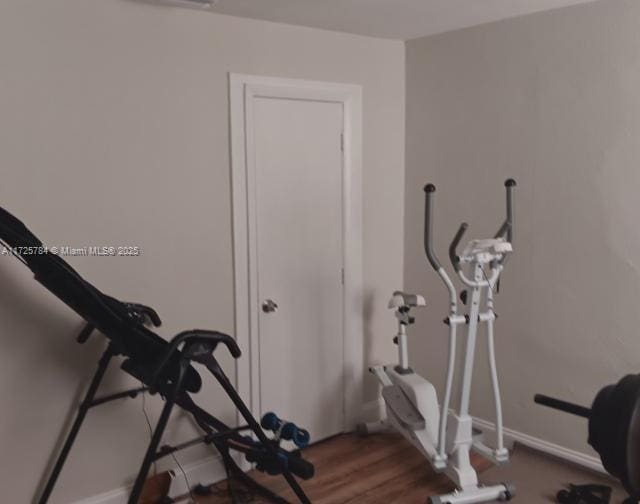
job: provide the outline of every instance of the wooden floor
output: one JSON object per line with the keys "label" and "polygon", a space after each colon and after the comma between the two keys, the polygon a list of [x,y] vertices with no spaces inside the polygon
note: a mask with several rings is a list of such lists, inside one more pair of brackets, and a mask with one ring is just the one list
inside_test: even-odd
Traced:
{"label": "wooden floor", "polygon": [[[376,434],[363,439],[348,433],[331,439],[305,449],[305,457],[315,465],[316,475],[312,480],[300,482],[312,502],[318,504],[366,503],[373,504],[425,504],[427,496],[447,493],[453,489],[448,479],[443,475],[435,473],[418,451],[397,434]],[[292,502],[297,502],[294,495],[288,488],[283,478],[269,476],[253,471],[251,475],[258,481]],[[224,504],[232,502],[226,491],[226,481],[213,486],[214,496],[195,498],[198,504]],[[475,467],[481,471],[492,466],[489,462],[476,456],[473,461]],[[242,502],[264,503],[268,501],[256,497]]]}

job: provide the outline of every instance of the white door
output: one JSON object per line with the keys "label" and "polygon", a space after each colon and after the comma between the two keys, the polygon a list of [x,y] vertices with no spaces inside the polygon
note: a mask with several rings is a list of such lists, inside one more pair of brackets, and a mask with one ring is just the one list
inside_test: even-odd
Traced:
{"label": "white door", "polygon": [[[253,97],[252,110],[253,151],[246,154],[254,157],[257,270],[259,352],[260,414],[271,411],[309,429],[313,442],[344,431],[344,418],[342,278],[343,258],[342,233],[342,147],[343,104],[334,102],[264,97]],[[276,311],[264,311],[263,306],[269,299],[278,305]]]}

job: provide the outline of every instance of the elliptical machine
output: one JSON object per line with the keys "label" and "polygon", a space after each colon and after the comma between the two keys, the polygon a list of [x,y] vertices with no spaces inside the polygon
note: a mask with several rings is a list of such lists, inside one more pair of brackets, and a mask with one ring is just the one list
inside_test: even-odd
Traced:
{"label": "elliptical machine", "polygon": [[[371,433],[390,426],[396,429],[424,455],[436,471],[445,473],[457,487],[453,493],[428,498],[429,504],[469,504],[511,499],[516,489],[510,484],[481,486],[470,460],[470,451],[474,450],[497,464],[508,463],[509,453],[504,445],[501,401],[496,366],[493,326],[496,316],[493,310],[493,295],[508,255],[512,250],[513,206],[513,188],[516,184],[512,178],[505,181],[507,209],[507,218],[493,238],[470,241],[461,254],[456,251],[468,227],[467,223],[461,224],[449,248],[449,254],[454,270],[467,288],[460,296],[464,304],[468,306],[468,314],[458,314],[458,294],[451,280],[434,253],[432,242],[433,227],[432,212],[434,185],[426,185],[424,246],[428,261],[447,287],[450,302],[448,315],[443,322],[449,326],[449,345],[445,392],[441,408],[433,385],[409,368],[406,329],[416,320],[410,314],[411,308],[426,305],[423,296],[395,292],[388,307],[395,308],[398,321],[398,334],[393,341],[398,345],[399,363],[394,366],[375,366],[369,369],[383,385],[382,394],[386,407],[386,418],[377,423],[361,424],[358,430],[362,433]],[[478,325],[486,322],[489,364],[494,400],[497,447],[491,448],[483,443],[481,433],[474,431],[469,407]],[[467,338],[462,379],[460,406],[457,412],[450,409],[456,359],[457,327],[467,325]]]}

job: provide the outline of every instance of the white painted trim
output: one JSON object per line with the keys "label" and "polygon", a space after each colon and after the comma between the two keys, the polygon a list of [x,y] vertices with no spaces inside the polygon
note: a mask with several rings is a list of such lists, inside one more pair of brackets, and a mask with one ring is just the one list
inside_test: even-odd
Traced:
{"label": "white painted trim", "polygon": [[73,504],[126,504],[128,495],[128,487],[122,487],[117,489],[97,495],[93,497],[74,502]]}
{"label": "white painted trim", "polygon": [[[538,451],[604,474],[608,474],[607,473],[598,457],[573,450],[551,442],[505,427],[503,431],[506,444],[511,445],[516,442]],[[384,401],[381,398],[364,403],[362,416],[366,418],[368,422],[375,422],[383,418],[384,412]],[[477,417],[473,417],[473,425],[482,431],[495,432],[496,428],[494,423]]]}
{"label": "white painted trim", "polygon": [[[506,441],[517,442],[523,445],[536,450],[579,465],[586,468],[605,474],[607,473],[598,457],[579,452],[545,440],[517,431],[510,429],[504,428],[504,436]],[[490,431],[495,432],[495,424],[486,420],[474,417],[473,421],[475,426],[484,431]]]}
{"label": "white painted trim", "polygon": [[[213,484],[226,479],[226,472],[220,456],[217,455],[189,464],[183,466],[186,476],[192,486],[199,483]],[[132,486],[126,486],[103,493],[89,498],[74,502],[73,504],[126,504]],[[175,498],[184,495],[188,493],[188,489],[182,473],[178,467],[172,469],[172,477],[171,490],[169,496]]]}
{"label": "white painted trim", "polygon": [[343,260],[345,272],[343,318],[344,362],[344,430],[354,428],[362,411],[364,366],[363,353],[362,205],[362,87],[358,85],[230,74],[231,165],[233,221],[235,304],[235,336],[246,357],[238,360],[236,370],[237,388],[241,396],[245,397],[252,413],[259,414],[259,351],[257,335],[258,315],[256,253],[249,245],[255,242],[255,212],[252,206],[255,199],[248,196],[255,191],[253,166],[254,160],[247,156],[247,145],[252,144],[252,114],[251,99],[257,96],[296,99],[328,101],[342,104],[344,112],[343,195]]}
{"label": "white painted trim", "polygon": [[[226,470],[220,455],[215,455],[183,467],[190,485],[203,484],[207,485],[217,483],[227,478]],[[187,494],[189,489],[182,473],[178,467],[172,469],[172,479],[171,490],[169,496],[175,498]]]}
{"label": "white painted trim", "polygon": [[[603,474],[607,474],[598,457],[582,453],[505,427],[504,431],[505,441],[513,443],[517,442],[523,445],[536,450],[579,465]],[[195,484],[199,482],[216,483],[226,478],[225,469],[219,456],[214,456],[191,464],[185,465],[184,469],[191,484]],[[93,497],[74,502],[73,504],[126,504],[130,487],[122,487]],[[384,405],[380,398],[363,404],[361,410],[357,416],[363,420],[373,422],[380,419]],[[172,484],[170,496],[174,498],[187,493],[186,483],[179,469],[175,467],[173,471],[175,475]],[[484,431],[496,432],[494,423],[475,417],[473,417],[474,426]]]}

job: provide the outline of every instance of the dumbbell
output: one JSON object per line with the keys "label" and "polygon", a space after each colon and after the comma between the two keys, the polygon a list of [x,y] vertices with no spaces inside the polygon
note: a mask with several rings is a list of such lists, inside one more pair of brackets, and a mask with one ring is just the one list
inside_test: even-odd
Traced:
{"label": "dumbbell", "polygon": [[302,448],[306,447],[309,443],[310,439],[310,435],[308,431],[297,426],[294,423],[280,419],[274,412],[268,412],[261,418],[261,425],[263,429],[273,432],[281,439],[292,441],[297,447]]}
{"label": "dumbbell", "polygon": [[616,384],[605,387],[598,393],[590,409],[581,406],[540,394],[535,395],[534,402],[588,419],[588,442],[599,454],[605,469],[612,475],[620,480],[633,501],[640,499],[640,375],[627,375]]}

